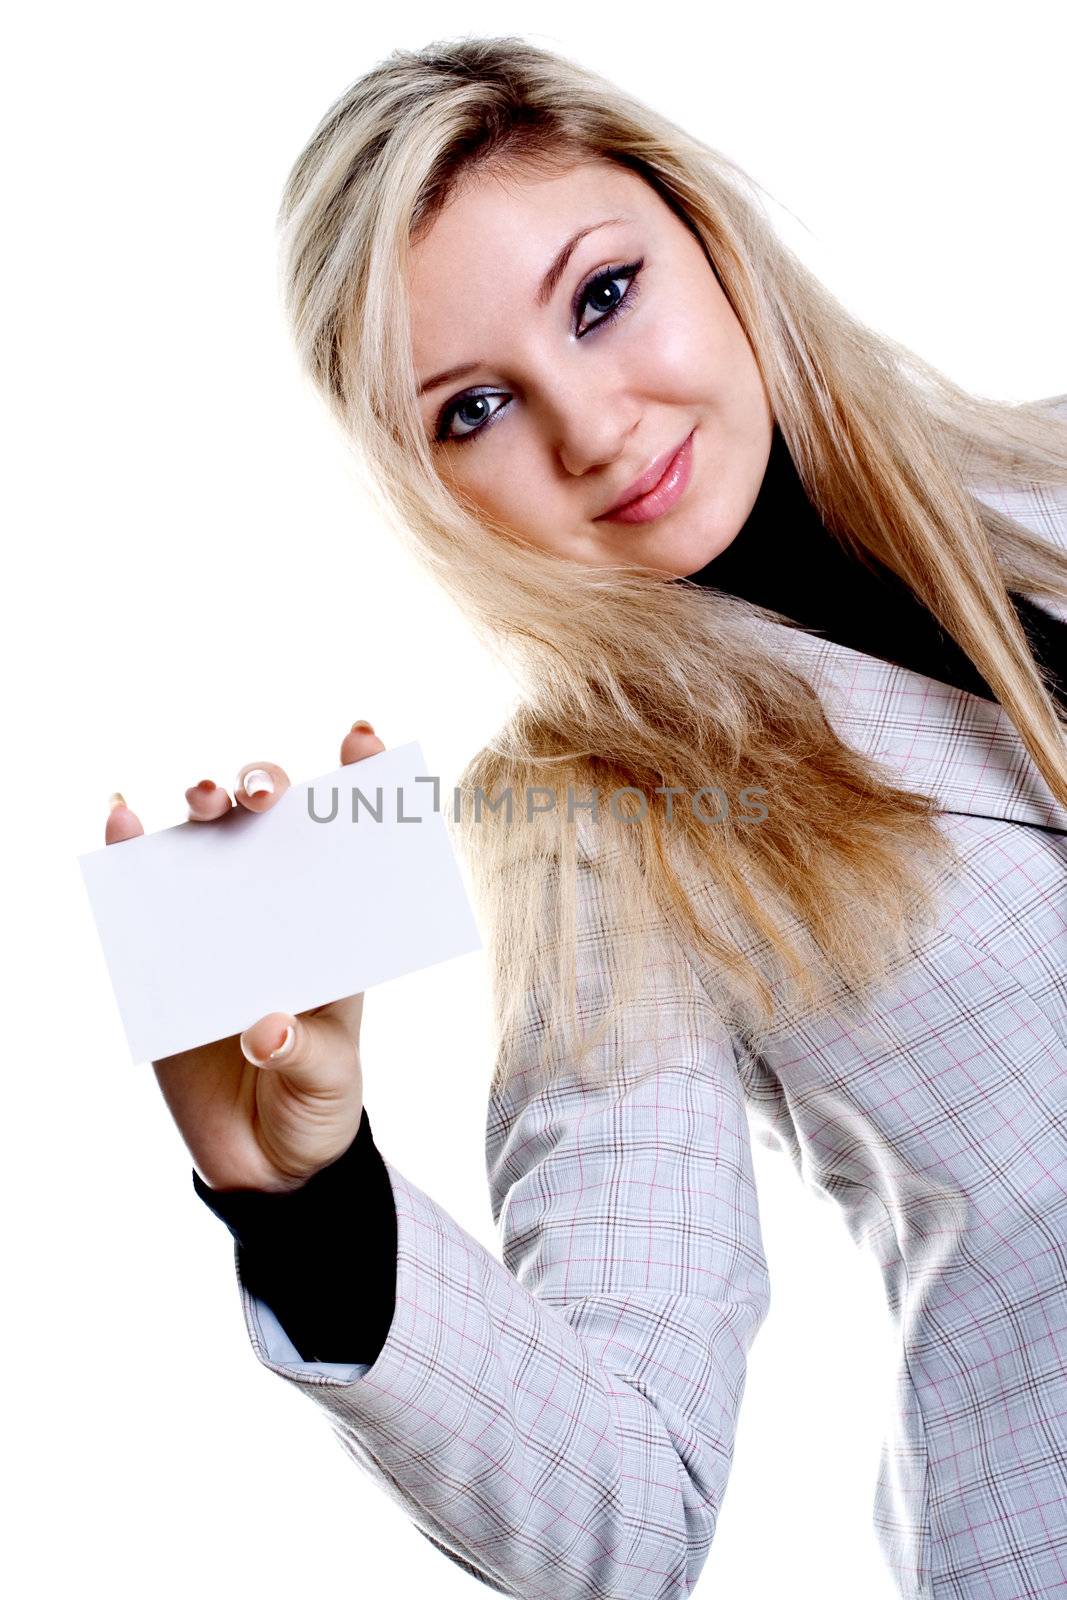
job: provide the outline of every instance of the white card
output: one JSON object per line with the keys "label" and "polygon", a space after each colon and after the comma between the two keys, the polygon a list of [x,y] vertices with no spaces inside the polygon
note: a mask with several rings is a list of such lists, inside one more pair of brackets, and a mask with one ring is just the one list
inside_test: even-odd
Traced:
{"label": "white card", "polygon": [[268,811],[256,814],[236,803],[228,814],[210,823],[187,822],[78,856],[132,1056],[136,1062],[155,1060],[242,1031],[271,1011],[301,1012],[482,947],[479,932],[438,800],[439,780],[428,776],[418,742],[374,755],[289,789]]}

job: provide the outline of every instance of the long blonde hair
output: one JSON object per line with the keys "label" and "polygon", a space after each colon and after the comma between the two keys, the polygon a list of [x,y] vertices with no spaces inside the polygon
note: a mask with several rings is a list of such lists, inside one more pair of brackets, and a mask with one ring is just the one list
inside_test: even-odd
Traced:
{"label": "long blonde hair", "polygon": [[[505,1080],[534,995],[549,1052],[568,1038],[575,1068],[622,1014],[651,940],[701,950],[715,976],[721,1020],[752,1050],[786,1022],[830,1006],[853,1007],[904,960],[936,916],[939,889],[958,861],[930,797],[899,788],[834,733],[812,684],[785,666],[759,628],[789,618],[644,568],[590,566],[544,553],[447,492],[419,420],[405,283],[411,244],[424,236],[462,178],[515,164],[548,174],[589,158],[610,159],[641,175],[699,238],[753,350],[777,421],[806,490],[833,535],[860,561],[874,557],[908,584],[986,678],[1055,797],[1067,805],[1065,727],[1011,604],[1009,587],[1038,599],[1067,597],[1067,555],[975,497],[968,482],[1067,484],[1067,426],[1039,402],[1015,405],[970,395],[913,353],[861,324],[809,273],[771,228],[757,185],[729,160],[591,71],[517,38],[465,38],[392,53],[335,100],[288,176],[279,216],[283,297],[301,362],[364,464],[369,493],[522,686],[517,710],[461,774],[462,807],[448,819],[468,860],[489,940],[499,1041],[494,1088]],[[582,1035],[577,974],[582,938],[609,940],[618,981],[592,1035]],[[730,813],[713,827],[664,791],[691,795],[715,784],[729,796]],[[578,924],[578,873],[594,873],[595,928]],[[758,827],[731,808],[748,787],[771,796]],[[520,814],[491,806],[510,791]],[[582,807],[601,796],[594,828]]]}

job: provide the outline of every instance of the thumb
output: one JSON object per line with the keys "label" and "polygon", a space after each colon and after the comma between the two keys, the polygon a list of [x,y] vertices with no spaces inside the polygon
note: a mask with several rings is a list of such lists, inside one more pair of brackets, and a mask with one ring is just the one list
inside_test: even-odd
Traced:
{"label": "thumb", "polygon": [[339,1097],[359,1082],[358,1042],[338,1018],[329,1014],[309,1013],[301,1016],[276,1011],[263,1017],[240,1035],[240,1047],[246,1059],[262,1071],[280,1071],[296,1088],[329,1098]]}

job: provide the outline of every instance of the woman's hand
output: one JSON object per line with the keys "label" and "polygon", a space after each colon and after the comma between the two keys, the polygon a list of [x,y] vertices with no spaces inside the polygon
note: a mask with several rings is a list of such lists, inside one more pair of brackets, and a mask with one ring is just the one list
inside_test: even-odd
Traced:
{"label": "woman's hand", "polygon": [[[359,1042],[363,993],[298,1014],[270,1012],[237,1035],[152,1062],[162,1093],[204,1182],[216,1189],[247,1188],[280,1192],[296,1188],[347,1150],[358,1130],[364,1104]],[[290,786],[285,771],[271,762],[250,762],[236,775],[235,801],[254,813],[268,810]],[[186,791],[190,820],[209,824],[232,808],[227,792],[206,779]],[[350,764],[386,749],[368,722],[357,722],[341,743],[341,764]],[[112,845],[144,833],[141,822],[116,795],[105,828],[105,844]]]}

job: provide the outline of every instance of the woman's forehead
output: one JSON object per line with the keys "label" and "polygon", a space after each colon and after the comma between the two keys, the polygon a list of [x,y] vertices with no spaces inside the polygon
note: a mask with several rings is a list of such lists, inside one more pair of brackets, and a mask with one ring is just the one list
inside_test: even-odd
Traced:
{"label": "woman's forehead", "polygon": [[639,176],[613,163],[600,160],[579,163],[552,175],[519,171],[479,174],[461,187],[411,250],[407,272],[416,362],[446,365],[448,330],[486,316],[536,315],[547,275],[576,235],[602,230],[606,242],[610,237],[610,227],[648,218],[651,209],[663,202]]}
{"label": "woman's forehead", "polygon": [[647,209],[659,200],[654,191],[639,175],[605,158],[589,158],[550,172],[521,165],[475,173],[460,180],[445,206],[412,244],[411,256],[413,263],[457,246],[468,246],[475,237],[521,240],[530,226],[549,228],[572,221],[575,227],[595,218],[592,213],[607,215],[609,206]]}

